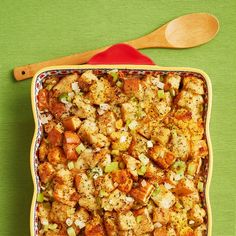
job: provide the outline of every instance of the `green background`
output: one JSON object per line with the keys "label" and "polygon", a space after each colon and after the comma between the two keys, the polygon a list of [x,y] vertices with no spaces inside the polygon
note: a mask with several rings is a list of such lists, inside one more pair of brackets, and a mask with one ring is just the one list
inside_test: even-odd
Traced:
{"label": "green background", "polygon": [[159,49],[141,50],[159,65],[166,66],[183,66],[199,68],[207,72],[213,83],[213,105],[211,123],[210,127],[214,153],[214,169],[210,195],[213,212],[213,236],[231,236],[236,235],[236,187],[235,160],[236,141],[235,137],[236,103],[236,20],[236,0],[209,0],[199,1],[187,0],[138,1],[132,0],[128,1],[100,0],[93,1],[65,0],[42,0],[38,1],[26,0],[17,1],[11,0],[0,0],[0,236],[29,236],[29,212],[33,188],[30,174],[29,157],[30,146],[34,128],[30,99],[30,90],[31,80],[16,82],[12,75],[12,69],[17,66],[83,51],[135,38],[150,32],[164,23],[180,15],[195,12],[208,12],[216,15],[220,22],[221,28],[217,37],[208,44],[195,48],[183,50]]}

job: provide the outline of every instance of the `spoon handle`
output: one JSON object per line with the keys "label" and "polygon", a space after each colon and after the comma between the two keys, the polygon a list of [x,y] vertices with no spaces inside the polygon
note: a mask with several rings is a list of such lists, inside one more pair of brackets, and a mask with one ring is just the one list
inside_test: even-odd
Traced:
{"label": "spoon handle", "polygon": [[69,65],[82,64],[86,63],[89,59],[98,53],[103,51],[107,49],[110,46],[108,46],[97,49],[88,51],[87,52],[79,53],[67,56],[54,59],[46,61],[33,64],[30,64],[14,68],[14,76],[17,81],[19,81],[27,79],[33,77],[36,72],[41,69],[45,67],[59,65]]}

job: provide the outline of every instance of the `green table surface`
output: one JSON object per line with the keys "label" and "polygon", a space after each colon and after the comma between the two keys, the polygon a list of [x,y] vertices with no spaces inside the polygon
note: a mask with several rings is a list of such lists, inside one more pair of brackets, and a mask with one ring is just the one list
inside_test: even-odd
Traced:
{"label": "green table surface", "polygon": [[236,131],[236,29],[236,0],[206,0],[202,1],[186,0],[150,0],[146,1],[136,0],[123,1],[107,0],[60,0],[43,0],[39,1],[25,0],[0,0],[0,236],[29,236],[29,212],[33,188],[30,171],[29,160],[30,145],[34,129],[34,124],[31,110],[30,93],[31,80],[16,82],[12,75],[13,67],[96,48],[135,38],[150,32],[169,20],[181,15],[194,12],[208,12],[217,16],[221,25],[220,32],[214,40],[203,46],[185,50],[153,49],[141,50],[159,65],[166,66],[182,66],[200,68],[209,74],[213,87],[213,105],[210,129],[214,153],[214,167],[210,195],[213,214],[213,236],[231,236],[236,235],[236,141],[235,137]]}

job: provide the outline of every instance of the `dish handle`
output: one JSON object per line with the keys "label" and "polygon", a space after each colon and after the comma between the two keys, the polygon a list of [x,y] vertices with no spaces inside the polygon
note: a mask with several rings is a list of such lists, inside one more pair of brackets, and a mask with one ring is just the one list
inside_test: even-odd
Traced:
{"label": "dish handle", "polygon": [[155,64],[151,59],[134,48],[126,44],[120,43],[121,44],[116,44],[110,47],[104,51],[93,56],[88,62],[88,64],[95,65],[112,65],[119,64],[140,65],[155,65]]}

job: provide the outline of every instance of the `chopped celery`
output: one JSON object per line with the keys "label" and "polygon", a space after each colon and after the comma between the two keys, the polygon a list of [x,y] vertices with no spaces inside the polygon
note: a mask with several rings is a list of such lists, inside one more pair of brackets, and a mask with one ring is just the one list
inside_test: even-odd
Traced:
{"label": "chopped celery", "polygon": [[138,175],[144,175],[146,172],[146,166],[144,165],[142,165],[140,169],[137,171]]}
{"label": "chopped celery", "polygon": [[80,143],[76,148],[76,152],[79,154],[80,154],[87,148],[82,144],[84,143]]}
{"label": "chopped celery", "polygon": [[67,228],[67,230],[68,236],[76,236],[76,233],[73,227],[71,227]]}
{"label": "chopped celery", "polygon": [[199,192],[203,192],[204,188],[203,182],[199,181],[198,184],[197,188],[198,187]]}
{"label": "chopped celery", "polygon": [[185,162],[181,161],[176,161],[173,165],[172,167],[174,171],[178,174],[183,174],[184,173],[186,169],[186,165]]}
{"label": "chopped celery", "polygon": [[111,162],[111,163],[105,166],[105,173],[106,173],[118,170],[119,168],[119,163],[117,162]]}
{"label": "chopped celery", "polygon": [[136,217],[136,221],[137,223],[141,223],[142,219],[142,216],[140,215]]}
{"label": "chopped celery", "polygon": [[56,224],[49,224],[48,226],[48,230],[49,229],[53,231],[57,229],[58,225]]}
{"label": "chopped celery", "polygon": [[107,73],[113,77],[113,82],[116,82],[118,79],[118,70],[116,69],[114,70],[112,70]]}
{"label": "chopped celery", "polygon": [[158,90],[158,98],[164,98],[165,96],[164,90]]}
{"label": "chopped celery", "polygon": [[68,94],[69,93],[63,93],[57,98],[62,102],[63,101],[67,101],[69,97]]}
{"label": "chopped celery", "polygon": [[192,162],[188,164],[187,174],[188,173],[190,175],[194,176],[194,175],[196,172],[196,166],[197,168],[196,163]]}
{"label": "chopped celery", "polygon": [[70,163],[69,161],[67,165],[69,170],[72,170],[74,167],[74,162],[70,161]]}
{"label": "chopped celery", "polygon": [[155,197],[160,193],[160,188],[159,187],[155,187],[157,188],[153,191],[152,196]]}
{"label": "chopped celery", "polygon": [[44,194],[43,193],[39,193],[37,196],[37,202],[43,202],[44,200]]}

